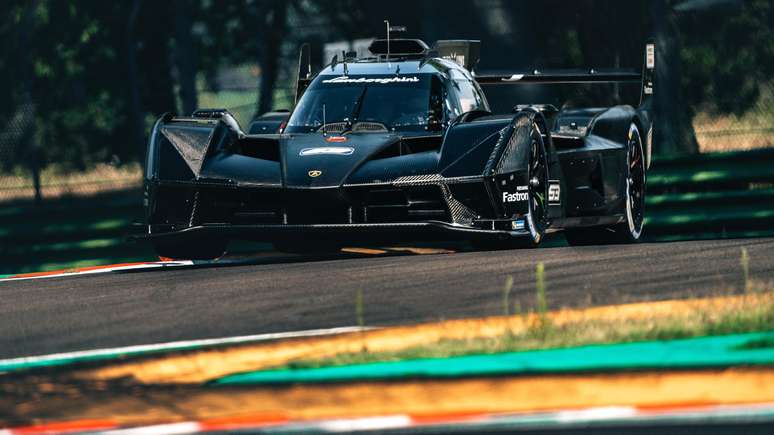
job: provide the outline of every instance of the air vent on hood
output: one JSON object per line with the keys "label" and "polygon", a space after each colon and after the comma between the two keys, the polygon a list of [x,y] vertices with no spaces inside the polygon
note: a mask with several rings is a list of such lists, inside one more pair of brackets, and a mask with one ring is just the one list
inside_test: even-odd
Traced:
{"label": "air vent on hood", "polygon": [[377,154],[370,160],[376,160],[395,157],[412,154],[431,151],[437,151],[440,149],[443,139],[441,136],[424,136],[420,137],[404,137],[399,141],[387,147]]}
{"label": "air vent on hood", "polygon": [[359,122],[353,125],[352,132],[388,132],[387,127],[383,124],[375,122]]}
{"label": "air vent on hood", "polygon": [[237,154],[260,159],[280,162],[279,142],[276,138],[271,138],[248,136],[246,136],[236,141],[233,145],[233,151]]}

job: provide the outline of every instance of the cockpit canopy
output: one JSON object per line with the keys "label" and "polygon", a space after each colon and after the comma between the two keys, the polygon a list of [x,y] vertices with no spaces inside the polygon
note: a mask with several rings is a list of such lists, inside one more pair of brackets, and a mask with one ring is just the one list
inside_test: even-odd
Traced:
{"label": "cockpit canopy", "polygon": [[304,92],[288,121],[285,131],[289,133],[306,133],[322,131],[325,123],[325,131],[339,133],[347,131],[392,132],[428,132],[440,134],[446,124],[458,116],[471,110],[489,110],[488,104],[480,88],[467,71],[448,61],[437,59],[430,65],[421,61],[355,63],[346,66],[341,64],[331,67],[316,77]]}

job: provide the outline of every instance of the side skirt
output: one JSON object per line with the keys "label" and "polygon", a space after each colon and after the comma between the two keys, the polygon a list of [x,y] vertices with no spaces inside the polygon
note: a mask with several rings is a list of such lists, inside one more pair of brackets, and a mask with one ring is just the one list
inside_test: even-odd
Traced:
{"label": "side skirt", "polygon": [[600,226],[611,226],[625,221],[625,216],[622,214],[617,214],[615,215],[595,216],[573,217],[558,219],[554,219],[552,222],[551,227],[556,229],[563,228],[589,227]]}

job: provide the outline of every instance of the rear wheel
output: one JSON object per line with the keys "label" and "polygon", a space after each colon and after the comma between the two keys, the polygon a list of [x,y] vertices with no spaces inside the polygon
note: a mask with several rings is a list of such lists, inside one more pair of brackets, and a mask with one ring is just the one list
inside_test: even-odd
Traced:
{"label": "rear wheel", "polygon": [[181,242],[177,241],[166,241],[158,240],[153,242],[154,249],[159,257],[167,259],[182,260],[213,260],[221,257],[226,253],[227,241],[223,240],[201,239],[196,239],[198,240]]}
{"label": "rear wheel", "polygon": [[628,135],[627,170],[626,183],[624,187],[625,206],[623,222],[611,227],[600,227],[569,229],[564,232],[569,245],[582,245],[612,243],[632,243],[638,241],[642,234],[644,219],[645,189],[646,174],[642,140],[636,124],[631,123]]}

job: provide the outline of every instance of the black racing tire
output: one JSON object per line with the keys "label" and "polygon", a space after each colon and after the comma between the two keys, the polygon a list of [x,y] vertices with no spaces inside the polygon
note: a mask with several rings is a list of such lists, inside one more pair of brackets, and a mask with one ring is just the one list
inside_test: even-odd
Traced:
{"label": "black racing tire", "polygon": [[635,123],[630,123],[627,153],[627,171],[626,182],[623,193],[625,198],[624,211],[625,221],[610,227],[573,228],[565,230],[565,236],[568,243],[577,246],[599,244],[634,243],[641,239],[644,222],[645,191],[646,175],[644,151],[642,140],[638,127]]}
{"label": "black racing tire", "polygon": [[206,239],[198,239],[189,241],[171,241],[159,240],[153,241],[153,246],[155,251],[160,258],[167,258],[177,260],[213,260],[222,257],[227,251],[228,240]]}
{"label": "black racing tire", "polygon": [[546,229],[548,225],[548,196],[549,182],[548,161],[546,149],[538,123],[533,123],[531,134],[531,143],[528,178],[529,188],[529,211],[526,217],[526,227],[530,234],[529,237],[514,240],[518,247],[534,248],[538,247],[544,238]]}
{"label": "black racing tire", "polygon": [[528,164],[529,170],[528,174],[529,188],[529,211],[526,217],[525,227],[529,231],[529,235],[496,240],[473,241],[472,244],[475,250],[502,250],[520,248],[537,248],[545,237],[545,231],[548,225],[548,206],[547,202],[549,182],[548,162],[546,149],[538,123],[533,122],[531,128],[530,154]]}

